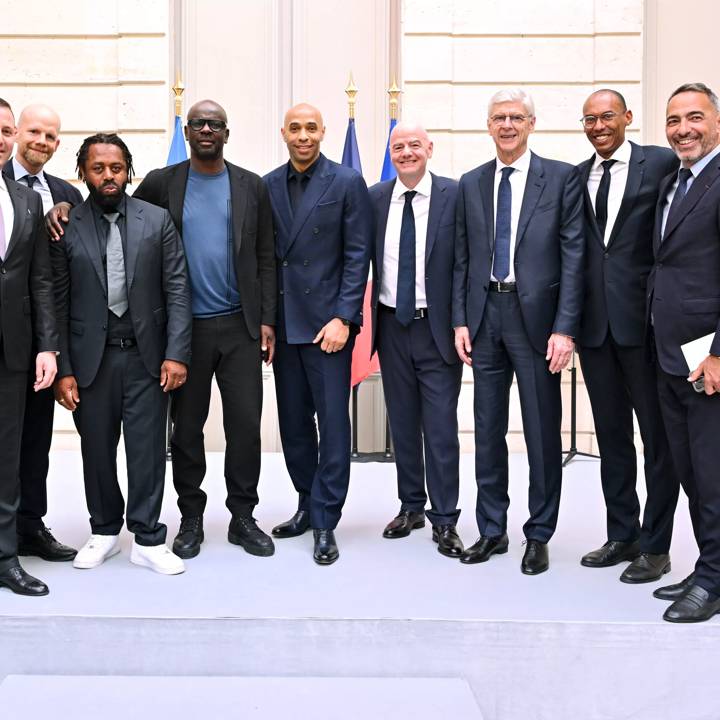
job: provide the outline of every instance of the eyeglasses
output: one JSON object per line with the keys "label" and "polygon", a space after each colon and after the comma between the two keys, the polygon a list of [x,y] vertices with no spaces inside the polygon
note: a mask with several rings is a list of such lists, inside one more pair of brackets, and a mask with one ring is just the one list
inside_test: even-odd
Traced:
{"label": "eyeglasses", "polygon": [[598,120],[602,120],[606,125],[619,115],[616,112],[609,111],[598,116],[594,115],[588,115],[581,118],[580,121],[585,128],[591,128],[595,126]]}
{"label": "eyeglasses", "polygon": [[225,122],[217,119],[199,118],[188,119],[187,124],[193,131],[198,132],[204,128],[206,124],[212,132],[216,133],[225,130],[227,126]]}
{"label": "eyeglasses", "polygon": [[513,126],[517,126],[522,124],[530,116],[519,114],[498,114],[490,117],[491,123],[497,126],[503,125],[508,118]]}

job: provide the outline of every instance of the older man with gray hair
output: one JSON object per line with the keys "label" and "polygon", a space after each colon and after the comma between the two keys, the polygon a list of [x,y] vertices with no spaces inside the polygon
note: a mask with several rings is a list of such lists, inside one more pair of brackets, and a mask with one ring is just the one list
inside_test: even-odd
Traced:
{"label": "older man with gray hair", "polygon": [[583,295],[582,276],[584,249],[582,192],[577,170],[569,164],[540,157],[528,150],[528,140],[536,121],[532,98],[520,88],[497,92],[489,102],[487,126],[497,150],[497,157],[462,176],[458,190],[452,312],[456,350],[461,360],[473,369],[476,461],[478,541],[462,554],[461,563],[478,563],[507,551],[508,465],[507,435],[510,389],[514,374],[517,378],[529,467],[529,518],[523,528],[527,543],[521,566],[522,572],[533,576],[549,569],[547,544],[556,529],[562,474],[560,373],[570,360],[579,324]]}

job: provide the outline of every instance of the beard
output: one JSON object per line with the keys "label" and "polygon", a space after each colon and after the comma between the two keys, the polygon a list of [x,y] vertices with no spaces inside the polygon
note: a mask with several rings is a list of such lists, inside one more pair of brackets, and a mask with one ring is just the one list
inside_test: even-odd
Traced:
{"label": "beard", "polygon": [[52,156],[52,152],[42,151],[26,147],[22,153],[23,157],[30,166],[35,167],[42,167],[49,161]]}
{"label": "beard", "polygon": [[110,185],[119,188],[120,192],[110,196],[104,195],[99,188],[86,181],[85,183],[94,202],[103,210],[115,210],[125,195],[125,190],[128,183],[126,182],[119,186],[113,182],[103,184],[101,188]]}

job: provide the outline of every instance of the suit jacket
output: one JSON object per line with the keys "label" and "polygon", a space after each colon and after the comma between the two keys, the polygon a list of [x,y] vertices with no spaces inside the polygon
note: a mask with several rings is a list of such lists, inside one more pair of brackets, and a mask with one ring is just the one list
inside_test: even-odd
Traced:
{"label": "suit jacket", "polygon": [[[514,259],[514,269],[522,317],[529,340],[536,351],[545,354],[550,333],[559,333],[577,337],[582,306],[585,241],[582,212],[582,193],[577,169],[566,163],[542,158],[532,153],[517,229]],[[454,327],[468,326],[471,339],[475,337],[482,321],[492,268],[495,212],[493,202],[496,161],[493,160],[461,176],[458,190],[453,290],[452,323]]]}
{"label": "suit jacket", "polygon": [[334,317],[343,318],[358,326],[362,325],[362,309],[367,280],[372,239],[372,208],[365,182],[359,173],[329,160],[321,154],[296,212],[292,214],[287,184],[287,164],[280,166],[264,178],[270,194],[275,225],[275,251],[278,259],[279,321],[280,334],[291,344],[311,343],[320,329]]}
{"label": "suit jacket", "polygon": [[[159,377],[162,361],[168,359],[189,364],[192,320],[188,279],[182,243],[167,211],[131,197],[127,197],[125,265],[128,293],[129,311],[139,352],[150,376]],[[75,375],[79,387],[86,387],[92,383],[98,371],[107,342],[107,280],[90,199],[71,210],[69,223],[61,240],[50,245],[60,337],[60,359],[58,376]]]}
{"label": "suit jacket", "polygon": [[659,186],[664,177],[677,169],[678,161],[670,149],[653,146],[640,146],[631,142],[631,152],[626,185],[621,205],[606,246],[599,230],[586,184],[596,155],[578,165],[583,188],[585,225],[587,242],[585,260],[585,297],[578,342],[581,346],[598,347],[603,343],[609,329],[615,342],[622,346],[642,346],[645,338],[645,323],[647,278],[653,263],[652,240]]}
{"label": "suit jacket", "polygon": [[6,177],[5,181],[13,207],[14,215],[13,229],[7,243],[5,257],[0,263],[0,335],[6,365],[11,371],[26,372],[31,365],[33,342],[37,352],[56,351],[60,348],[53,302],[53,285],[48,252],[48,242],[44,227],[42,202],[39,194]]}
{"label": "suit jacket", "polygon": [[[51,175],[44,171],[44,175],[46,179],[54,202],[68,202],[74,206],[83,203],[83,198],[78,189],[66,181],[58,177]],[[4,166],[2,172],[5,177],[14,180],[14,169],[12,160],[8,160]]]}
{"label": "suit jacket", "polygon": [[661,183],[655,221],[654,241],[655,263],[648,279],[648,327],[654,330],[657,359],[662,369],[671,375],[686,376],[690,371],[680,349],[681,344],[714,333],[714,338],[709,353],[720,356],[720,156],[715,156],[694,181],[674,217],[667,222],[665,237],[661,240],[662,215],[668,191],[676,177],[676,172],[669,175]]}
{"label": "suit jacket", "polygon": [[[260,324],[276,325],[276,276],[272,219],[269,200],[266,189],[259,176],[247,170],[226,161],[230,181],[235,271],[243,314],[250,336],[256,340],[260,337]],[[184,201],[190,165],[189,161],[151,171],[133,193],[133,197],[146,201],[168,210],[181,236]]]}
{"label": "suit jacket", "polygon": [[[447,364],[460,362],[454,347],[454,340],[451,319],[451,300],[454,257],[455,211],[458,184],[455,180],[431,174],[432,185],[425,243],[425,287],[430,327],[436,347]],[[372,258],[373,276],[372,307],[373,334],[372,339],[372,351],[376,351],[377,306],[382,281],[385,237],[391,198],[395,179],[375,184],[369,191],[375,212],[375,235]]]}

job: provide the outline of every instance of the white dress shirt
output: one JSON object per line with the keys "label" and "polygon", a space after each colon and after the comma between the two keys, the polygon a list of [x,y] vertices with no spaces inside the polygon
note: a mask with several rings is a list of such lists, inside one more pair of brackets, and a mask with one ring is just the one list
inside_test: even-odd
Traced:
{"label": "white dress shirt", "polygon": [[[689,168],[692,174],[688,180],[686,190],[687,195],[694,181],[702,171],[709,164],[712,159],[720,153],[720,145],[719,145],[705,156],[696,162]],[[670,207],[679,183],[679,168],[675,180],[670,189],[667,195],[662,218],[661,233],[660,237],[664,238],[665,229]]]}
{"label": "white dress shirt", "polygon": [[623,198],[627,182],[630,158],[632,149],[630,144],[626,139],[617,149],[610,158],[604,158],[596,153],[586,186],[595,212],[596,197],[603,172],[602,162],[608,159],[617,161],[610,167],[610,182],[607,209],[607,219],[603,241],[607,245],[615,223]]}
{"label": "white dress shirt", "polygon": [[[408,190],[398,177],[393,188],[388,214],[385,236],[381,286],[378,301],[389,307],[396,307],[400,235],[405,198],[404,193]],[[425,251],[432,182],[431,174],[427,171],[415,188],[416,194],[411,201],[415,222],[416,250],[415,298],[416,309],[427,308],[425,285]]]}
{"label": "white dress shirt", "polygon": [[0,171],[0,208],[2,211],[2,215],[5,233],[6,250],[9,244],[12,233],[14,221],[14,208],[4,178]]}
{"label": "white dress shirt", "polygon": [[[509,264],[509,274],[502,282],[515,282],[514,267],[514,258],[516,239],[519,217],[524,195],[531,157],[531,152],[527,149],[524,154],[510,165],[505,165],[500,159],[496,159],[496,170],[494,178],[493,211],[494,220],[496,220],[498,190],[502,174],[502,169],[506,167],[514,167],[514,172],[510,174],[509,179],[512,197],[511,204],[511,230]],[[491,273],[491,280],[497,281],[496,277]]]}
{"label": "white dress shirt", "polygon": [[[43,211],[46,215],[53,206],[54,202],[50,190],[48,183],[43,171],[42,170],[35,176],[38,180],[34,184],[33,190],[41,196],[43,207]],[[27,176],[31,174],[24,167],[14,156],[12,160],[14,170],[15,180],[20,183],[29,186],[27,182]]]}

